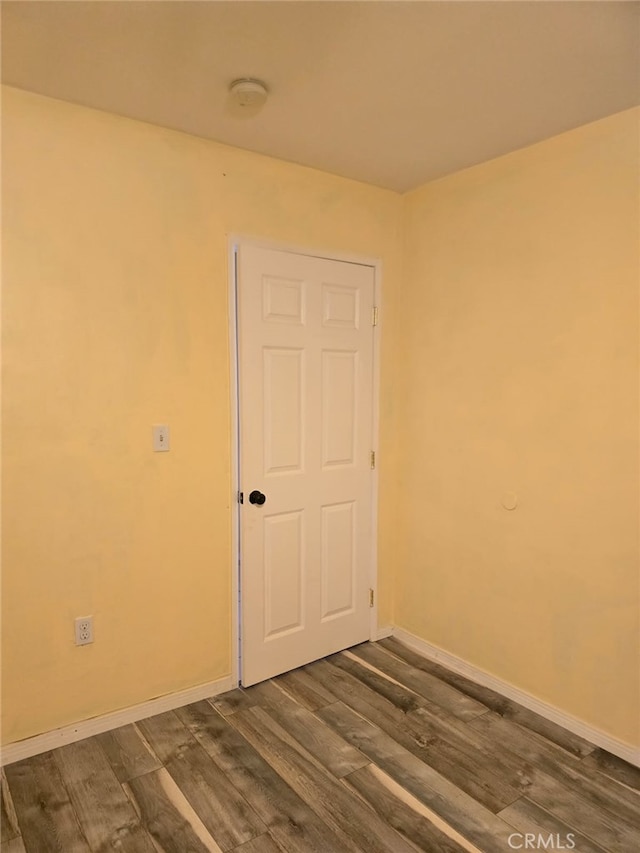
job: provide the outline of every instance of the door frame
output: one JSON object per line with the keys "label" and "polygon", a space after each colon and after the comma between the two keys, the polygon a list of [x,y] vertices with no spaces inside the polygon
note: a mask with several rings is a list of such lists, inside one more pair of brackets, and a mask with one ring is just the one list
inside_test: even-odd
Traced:
{"label": "door frame", "polygon": [[372,545],[369,583],[374,592],[374,606],[370,608],[369,629],[369,640],[378,640],[378,512],[379,466],[380,341],[383,318],[380,310],[382,293],[382,263],[380,258],[351,253],[285,243],[231,232],[227,238],[228,266],[228,296],[231,438],[231,602],[231,675],[232,687],[237,687],[241,677],[241,593],[240,506],[238,499],[240,488],[239,387],[238,310],[237,251],[242,245],[368,266],[374,269],[374,304],[378,308],[376,330],[373,337],[372,449],[376,454],[376,466],[372,473],[371,487],[372,503]]}

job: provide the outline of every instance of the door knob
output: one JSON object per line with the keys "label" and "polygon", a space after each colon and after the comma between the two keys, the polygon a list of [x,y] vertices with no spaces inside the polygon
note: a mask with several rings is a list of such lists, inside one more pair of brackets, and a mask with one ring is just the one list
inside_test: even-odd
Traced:
{"label": "door knob", "polygon": [[255,490],[250,493],[249,498],[249,502],[259,506],[263,505],[266,501],[266,497],[261,491]]}

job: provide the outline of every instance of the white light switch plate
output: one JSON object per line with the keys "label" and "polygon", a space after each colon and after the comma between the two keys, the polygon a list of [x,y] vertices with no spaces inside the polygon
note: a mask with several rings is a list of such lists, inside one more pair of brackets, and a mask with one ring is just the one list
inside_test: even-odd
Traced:
{"label": "white light switch plate", "polygon": [[168,425],[153,425],[153,448],[154,452],[160,452],[169,451],[170,447],[170,437]]}

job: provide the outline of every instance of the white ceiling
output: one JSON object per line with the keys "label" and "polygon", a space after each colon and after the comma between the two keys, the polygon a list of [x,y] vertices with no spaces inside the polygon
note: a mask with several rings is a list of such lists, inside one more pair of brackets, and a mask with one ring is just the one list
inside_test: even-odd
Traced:
{"label": "white ceiling", "polygon": [[[159,2],[59,2],[2,2],[2,76],[6,84],[212,139],[400,191],[630,107],[640,102],[640,2],[562,0],[519,2],[374,2],[269,2]],[[247,75],[264,79],[270,90],[269,102],[257,116],[240,118],[230,106],[227,90],[230,81]]]}

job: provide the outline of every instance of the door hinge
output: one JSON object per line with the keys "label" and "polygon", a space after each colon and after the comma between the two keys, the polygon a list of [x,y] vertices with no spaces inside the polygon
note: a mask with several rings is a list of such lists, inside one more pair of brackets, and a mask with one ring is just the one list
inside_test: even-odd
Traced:
{"label": "door hinge", "polygon": [[372,309],[372,326],[377,326],[378,324],[378,308],[379,307],[375,306]]}
{"label": "door hinge", "polygon": [[237,494],[237,500],[239,504],[243,504],[243,492],[241,491],[240,490]]}
{"label": "door hinge", "polygon": [[375,469],[376,467],[376,452],[372,450],[370,453],[370,465],[371,469]]}
{"label": "door hinge", "polygon": [[370,588],[369,593],[369,607],[372,608],[374,607],[374,592],[373,588]]}

